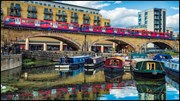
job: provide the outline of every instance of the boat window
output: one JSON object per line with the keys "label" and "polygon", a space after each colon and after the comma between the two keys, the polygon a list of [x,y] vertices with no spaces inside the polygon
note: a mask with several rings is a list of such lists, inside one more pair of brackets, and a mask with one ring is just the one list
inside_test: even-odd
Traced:
{"label": "boat window", "polygon": [[154,62],[147,62],[146,66],[146,70],[156,70],[156,66]]}
{"label": "boat window", "polygon": [[111,60],[110,63],[110,65],[117,66],[119,65],[119,60]]}

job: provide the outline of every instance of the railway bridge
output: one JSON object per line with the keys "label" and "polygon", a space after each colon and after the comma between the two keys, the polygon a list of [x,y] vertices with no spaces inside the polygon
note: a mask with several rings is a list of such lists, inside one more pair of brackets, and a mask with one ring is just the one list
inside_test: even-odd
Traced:
{"label": "railway bridge", "polygon": [[[82,33],[78,32],[74,33],[70,32],[57,32],[43,31],[23,29],[12,29],[2,28],[1,33],[1,41],[6,39],[6,43],[8,41],[13,41],[15,45],[20,45],[22,49],[27,50],[34,50],[34,49],[46,51],[56,50],[57,51],[65,51],[69,49],[69,50],[78,51],[94,51],[104,53],[108,50],[110,49],[111,51],[115,50],[119,52],[134,52],[134,51],[138,52],[143,50],[146,51],[147,44],[152,43],[156,46],[157,46],[161,49],[168,49],[172,50],[172,49],[179,52],[179,41],[172,40],[156,39],[139,38],[135,37],[119,36],[102,34],[102,33],[97,34],[89,33]],[[53,49],[51,48],[54,47]]]}

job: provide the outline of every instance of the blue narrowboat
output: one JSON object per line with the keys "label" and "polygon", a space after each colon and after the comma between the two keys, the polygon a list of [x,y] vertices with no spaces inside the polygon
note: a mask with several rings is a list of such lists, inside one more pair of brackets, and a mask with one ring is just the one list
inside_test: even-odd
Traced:
{"label": "blue narrowboat", "polygon": [[166,74],[167,74],[173,78],[173,79],[178,81],[179,83],[179,58],[172,58],[171,55],[167,54],[157,54],[154,58],[154,60],[158,60],[163,62],[165,64],[165,68]]}
{"label": "blue narrowboat", "polygon": [[90,56],[74,56],[72,57],[66,57],[60,58],[60,63],[59,65],[55,65],[55,70],[56,70],[60,71],[60,75],[64,75],[67,74],[73,76],[77,75],[78,74],[83,71],[84,71],[84,64],[86,59],[90,58]]}

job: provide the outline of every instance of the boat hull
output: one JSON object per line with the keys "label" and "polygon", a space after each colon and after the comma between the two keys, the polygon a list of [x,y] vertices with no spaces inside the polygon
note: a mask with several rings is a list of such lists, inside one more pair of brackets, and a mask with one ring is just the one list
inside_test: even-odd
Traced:
{"label": "boat hull", "polygon": [[150,72],[145,72],[136,70],[132,70],[131,68],[131,73],[134,77],[138,77],[152,79],[163,79],[165,76],[165,72],[156,72],[158,71],[154,72],[152,72],[148,71]]}
{"label": "boat hull", "polygon": [[172,79],[179,82],[179,72],[170,68],[165,67],[166,74],[170,76],[171,78],[172,76]]}

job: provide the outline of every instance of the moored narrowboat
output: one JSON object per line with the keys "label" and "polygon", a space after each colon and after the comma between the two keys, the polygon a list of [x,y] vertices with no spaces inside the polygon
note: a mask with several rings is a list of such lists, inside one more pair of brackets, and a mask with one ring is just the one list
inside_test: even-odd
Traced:
{"label": "moored narrowboat", "polygon": [[111,58],[107,58],[105,62],[104,71],[105,72],[115,73],[120,74],[118,73],[124,72],[124,66],[125,60],[121,57],[109,57]]}
{"label": "moored narrowboat", "polygon": [[165,77],[165,75],[164,64],[162,62],[153,60],[151,59],[133,59],[131,63],[131,65],[130,69],[133,76],[143,77],[144,78],[157,79],[161,79]]}
{"label": "moored narrowboat", "polygon": [[101,56],[95,56],[93,57],[87,58],[85,61],[84,66],[85,70],[85,74],[89,74],[90,75],[94,74],[95,71],[96,73],[97,68],[102,67],[102,66],[104,63],[104,58]]}
{"label": "moored narrowboat", "polygon": [[72,57],[60,58],[60,64],[59,65],[55,65],[55,70],[56,70],[60,71],[60,75],[62,75],[69,74],[74,75],[74,72],[76,74],[81,72],[84,71],[84,64],[86,59],[90,57],[91,56],[74,56]]}
{"label": "moored narrowboat", "polygon": [[169,63],[169,66],[165,66],[165,70],[167,74],[173,78],[173,80],[175,80],[179,82],[179,58],[172,58],[174,59],[170,59],[168,63]]}

